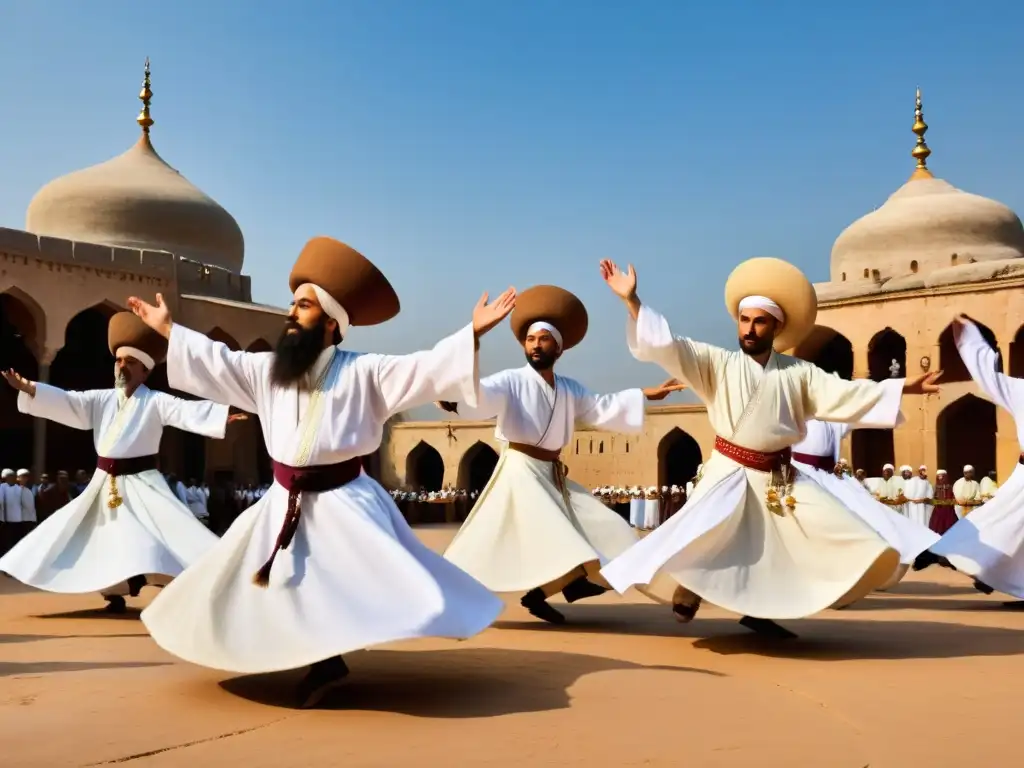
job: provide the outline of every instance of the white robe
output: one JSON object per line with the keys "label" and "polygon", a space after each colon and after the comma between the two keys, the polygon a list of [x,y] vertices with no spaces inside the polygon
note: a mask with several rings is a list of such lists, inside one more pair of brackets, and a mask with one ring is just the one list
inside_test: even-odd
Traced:
{"label": "white robe", "polygon": [[[1018,463],[995,497],[960,520],[942,536],[939,542],[931,547],[931,551],[946,558],[958,570],[985,583],[996,590],[1024,600],[1024,465]],[[976,327],[971,323],[964,330],[958,345],[958,350],[972,378],[987,397],[1012,415],[1016,424],[1018,441],[1024,446],[1024,380],[997,373],[997,356]]]}
{"label": "white robe", "polygon": [[644,499],[640,497],[632,496],[629,502],[629,522],[632,527],[640,529],[643,528],[644,520]]}
{"label": "white robe", "polygon": [[[931,518],[932,508],[931,501],[934,497],[934,488],[929,480],[916,476],[905,482],[904,493],[908,500],[905,506],[905,513],[908,518],[918,524],[927,527]],[[922,499],[922,502],[914,502],[913,499]]]}
{"label": "white robe", "polygon": [[[363,472],[354,481],[328,492],[302,494],[299,524],[289,547],[277,555],[267,588],[258,587],[252,579],[271,554],[287,510],[289,493],[276,481],[260,499],[240,515],[208,554],[165,589],[141,615],[155,641],[165,650],[189,662],[237,673],[261,673],[300,667],[350,651],[392,641],[429,636],[465,638],[481,632],[499,616],[504,604],[482,585],[421,544],[385,489]],[[474,334],[469,325],[429,350],[403,356],[361,354],[332,347],[325,349],[311,371],[310,382],[323,382],[318,386],[277,387],[270,383],[271,353],[236,352],[189,329],[174,324],[168,350],[168,374],[171,387],[234,405],[258,416],[270,457],[287,466],[329,465],[369,455],[380,446],[385,423],[393,414],[438,400],[476,401],[477,379]]]}
{"label": "white robe", "polygon": [[658,527],[660,519],[660,500],[657,498],[645,498],[644,503],[643,528],[646,530],[652,530]]}
{"label": "white robe", "polygon": [[986,476],[981,479],[979,483],[979,497],[986,501],[994,497],[998,489],[998,484],[990,478]]}
{"label": "white robe", "polygon": [[[886,590],[898,583],[919,554],[938,541],[939,537],[924,524],[916,523],[875,498],[855,479],[848,476],[839,477],[834,474],[794,460],[794,465],[839,499],[845,506],[873,529],[892,547],[900,552],[900,565],[893,574],[879,589]],[[849,425],[810,420],[807,424],[807,435],[791,449],[796,453],[828,457],[834,462],[838,462],[841,440],[850,429]],[[798,517],[800,509],[798,504],[796,511]]]}
{"label": "white robe", "polygon": [[[218,541],[172,493],[158,469],[116,478],[116,487],[124,502],[112,510],[106,505],[110,496],[110,475],[97,467],[87,487],[69,503],[56,511],[0,560],[0,569],[24,583],[43,590],[65,593],[110,592],[106,589],[136,575],[177,576]],[[17,405],[21,412],[83,430],[92,430],[97,455],[115,460],[157,455],[164,427],[173,427],[217,439],[224,437],[228,408],[208,402],[188,401],[141,386],[127,399],[117,390],[66,391],[37,382],[35,397],[20,392]]]}
{"label": "white robe", "polygon": [[209,517],[207,507],[207,496],[200,487],[188,487],[185,492],[187,504],[189,508],[197,519],[203,520]]}
{"label": "white robe", "polygon": [[[962,477],[954,483],[953,488],[954,498],[958,501],[980,501],[981,497],[980,490],[980,484],[975,480],[970,480]],[[963,518],[979,508],[976,506],[963,506],[957,505],[954,510],[959,518]]]}
{"label": "white robe", "polygon": [[[648,591],[668,599],[678,582],[683,588],[726,609],[754,617],[777,619],[804,617],[839,603],[854,601],[886,582],[899,564],[899,553],[827,491],[797,470],[792,491],[798,506],[777,513],[768,509],[765,498],[771,475],[744,467],[716,451],[704,465],[703,477],[681,511],[602,570],[605,577],[620,593],[633,584],[649,585]],[[629,321],[629,348],[638,360],[657,363],[672,376],[685,382],[705,403],[714,432],[733,443],[755,451],[773,452],[792,446],[804,437],[807,421],[813,418],[891,428],[898,422],[903,380],[848,382],[794,358],[773,353],[764,367],[740,351],[733,352],[673,335],[665,319],[645,305],[636,322]]]}
{"label": "white robe", "polygon": [[[604,585],[598,568],[630,547],[637,539],[629,524],[572,479],[566,478],[564,495],[555,484],[551,464],[505,448],[488,483],[444,556],[495,592],[519,592],[550,585],[582,566],[595,581]],[[480,398],[476,407],[459,406],[459,416],[471,419],[497,418],[496,436],[500,441],[526,444],[557,452],[570,442],[577,422],[592,428],[629,433],[639,432],[644,424],[645,398],[639,388],[608,395],[594,395],[573,379],[556,375],[556,390],[552,389],[538,372],[527,366],[495,374],[480,381]],[[637,500],[642,523],[644,499]]]}

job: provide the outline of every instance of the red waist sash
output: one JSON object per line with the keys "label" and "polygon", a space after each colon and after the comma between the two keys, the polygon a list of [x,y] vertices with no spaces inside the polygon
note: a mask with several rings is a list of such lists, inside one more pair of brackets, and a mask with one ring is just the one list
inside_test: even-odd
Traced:
{"label": "red waist sash", "polygon": [[779,470],[790,464],[791,452],[789,448],[774,452],[764,452],[748,449],[734,444],[720,436],[716,436],[714,450],[744,467],[763,472],[771,472]]}
{"label": "red waist sash", "polygon": [[815,468],[828,472],[833,472],[837,463],[831,456],[819,456],[811,454],[807,454],[796,452],[792,452],[792,460],[809,465]]}
{"label": "red waist sash", "polygon": [[361,474],[362,462],[358,457],[337,464],[299,467],[292,467],[272,460],[274,480],[289,493],[286,514],[273,551],[269,559],[259,570],[254,577],[254,583],[265,588],[269,583],[270,572],[277,552],[288,547],[296,532],[301,514],[300,495],[304,493],[321,493],[341,487],[356,479]]}
{"label": "red waist sash", "polygon": [[135,475],[146,471],[158,469],[158,455],[154,455],[126,458],[117,458],[97,457],[97,468],[113,476]]}

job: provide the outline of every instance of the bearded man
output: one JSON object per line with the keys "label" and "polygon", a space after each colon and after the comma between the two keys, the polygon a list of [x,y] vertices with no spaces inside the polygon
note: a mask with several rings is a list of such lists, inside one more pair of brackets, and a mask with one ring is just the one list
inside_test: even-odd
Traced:
{"label": "bearded man", "polygon": [[52,592],[77,593],[100,591],[108,602],[107,611],[122,613],[126,610],[125,595],[137,596],[147,581],[160,585],[184,571],[218,541],[173,494],[158,469],[159,445],[164,428],[171,427],[217,439],[224,438],[227,423],[246,418],[242,413],[231,417],[226,406],[200,401],[189,401],[149,389],[144,383],[166,352],[166,341],[129,312],[113,314],[108,324],[108,345],[114,361],[115,388],[76,392],[26,380],[11,369],[2,375],[18,392],[19,411],[81,430],[92,430],[98,459],[92,479],[73,500],[49,516],[0,560],[0,570],[31,586]]}
{"label": "bearded man", "polygon": [[505,446],[488,484],[444,556],[496,592],[526,592],[520,602],[533,616],[552,623],[564,623],[565,616],[546,601],[559,592],[570,603],[604,593],[609,588],[598,569],[638,540],[627,521],[566,476],[560,453],[571,439],[576,424],[626,433],[641,432],[645,416],[645,400],[660,400],[683,386],[670,381],[657,388],[628,390],[608,395],[595,395],[574,379],[554,373],[557,360],[583,340],[589,323],[586,308],[576,296],[556,286],[536,286],[520,294],[510,322],[515,337],[523,345],[527,366],[503,371],[481,380],[477,406],[444,401],[440,406],[470,420],[497,419],[495,435]]}
{"label": "bearded man", "polygon": [[420,543],[386,491],[362,470],[361,458],[379,449],[385,422],[395,414],[440,399],[464,400],[474,406],[477,398],[477,340],[513,310],[516,290],[510,288],[489,305],[485,293],[472,311],[472,322],[426,351],[400,356],[355,353],[338,347],[352,326],[380,325],[399,313],[398,295],[381,272],[361,254],[338,240],[320,236],[307,242],[291,271],[292,306],[274,353],[236,352],[176,323],[159,294],[155,306],[133,297],[129,306],[169,343],[169,385],[258,413],[276,481],[262,497],[242,513],[204,559],[163,591],[141,616],[154,639],[165,650],[192,663],[237,673],[262,673],[313,665],[297,691],[299,707],[311,707],[348,674],[343,653],[397,640],[431,636],[468,638],[492,624],[504,605],[482,585]]}
{"label": "bearded man", "polygon": [[743,616],[743,626],[778,636],[793,637],[770,620],[805,617],[826,608],[851,603],[887,582],[898,566],[900,554],[826,489],[805,476],[791,465],[791,447],[804,437],[810,419],[891,428],[897,423],[902,395],[935,392],[937,371],[914,380],[846,381],[778,351],[795,348],[813,327],[818,305],[813,286],[798,269],[778,259],[759,258],[747,261],[734,270],[726,285],[726,306],[737,323],[740,350],[732,352],[673,334],[666,320],[638,299],[636,273],[631,265],[625,273],[609,260],[600,262],[601,277],[628,308],[628,347],[638,360],[655,363],[676,379],[689,385],[707,406],[708,417],[717,434],[714,449],[683,513],[672,518],[601,570],[607,581],[619,592],[637,584],[660,596],[670,590],[677,619],[691,621],[703,598]]}

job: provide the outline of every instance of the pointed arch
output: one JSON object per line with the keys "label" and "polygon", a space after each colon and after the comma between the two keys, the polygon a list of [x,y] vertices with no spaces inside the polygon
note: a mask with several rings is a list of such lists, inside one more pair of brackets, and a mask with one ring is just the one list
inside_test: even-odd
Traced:
{"label": "pointed arch", "polygon": [[[940,383],[966,382],[971,380],[970,375],[960,356],[953,338],[952,322],[941,333],[939,339],[939,367],[943,372]],[[983,337],[999,356],[998,363],[998,371],[1003,372],[1003,363],[999,350],[998,343],[995,333],[981,322],[971,319],[977,326]]]}
{"label": "pointed arch", "polygon": [[1024,325],[1022,325],[1016,333],[1010,346],[1009,375],[1020,378],[1024,378]]}
{"label": "pointed arch", "polygon": [[[35,340],[44,338],[42,327],[35,315],[36,310],[41,311],[32,299],[15,287],[0,294],[0,370],[12,369],[31,380],[38,380],[39,374]],[[34,455],[35,435],[33,417],[20,412],[17,407],[18,391],[2,383],[0,389],[0,467],[24,467]]]}
{"label": "pointed arch", "polygon": [[863,469],[868,477],[877,477],[881,475],[882,467],[888,463],[895,464],[895,456],[893,431],[888,429],[857,429],[851,432],[851,459],[854,469]]}
{"label": "pointed arch", "polygon": [[442,488],[444,475],[444,462],[439,451],[427,442],[421,440],[408,455],[406,461],[406,482],[409,487],[416,490],[438,491]]}
{"label": "pointed arch", "polygon": [[457,487],[468,492],[481,491],[487,484],[497,464],[499,456],[492,446],[483,441],[476,441],[463,455],[459,463]]}
{"label": "pointed arch", "polygon": [[273,349],[272,345],[265,338],[258,338],[251,342],[246,349],[247,352],[257,353],[260,352],[271,352]]}
{"label": "pointed arch", "polygon": [[947,405],[939,414],[936,431],[938,460],[940,467],[946,468],[953,480],[959,477],[962,467],[967,464],[974,465],[976,477],[981,477],[996,469],[997,417],[995,404],[968,393]]}
{"label": "pointed arch", "polygon": [[658,486],[679,485],[683,486],[695,476],[702,461],[702,454],[698,443],[691,435],[678,427],[674,427],[660,439],[658,446]]}
{"label": "pointed arch", "polygon": [[813,363],[827,372],[834,373],[847,380],[852,379],[854,370],[854,354],[852,342],[839,331],[827,326],[817,325],[803,342],[793,350],[794,356]]}
{"label": "pointed arch", "polygon": [[[906,360],[907,344],[905,338],[889,326],[874,335],[868,345],[868,360],[869,378],[877,382],[885,381],[890,378],[906,377]],[[893,376],[893,368],[894,362],[899,368],[897,374]]]}
{"label": "pointed arch", "polygon": [[239,351],[241,347],[238,341],[230,334],[217,325],[206,334],[210,339],[224,343],[227,347],[233,351]]}

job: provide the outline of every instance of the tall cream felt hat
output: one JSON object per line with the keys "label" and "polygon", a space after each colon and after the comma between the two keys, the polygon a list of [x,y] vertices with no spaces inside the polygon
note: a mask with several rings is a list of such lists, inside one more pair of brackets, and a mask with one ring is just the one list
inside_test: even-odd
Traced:
{"label": "tall cream felt hat", "polygon": [[774,339],[774,349],[779,352],[793,349],[814,329],[817,311],[817,298],[813,285],[798,268],[783,260],[770,257],[758,257],[747,260],[735,268],[727,280],[725,288],[725,301],[727,309],[733,318],[738,318],[738,308],[741,301],[748,296],[763,296],[775,302],[784,312],[786,320],[782,330]]}

